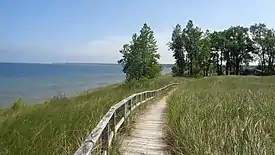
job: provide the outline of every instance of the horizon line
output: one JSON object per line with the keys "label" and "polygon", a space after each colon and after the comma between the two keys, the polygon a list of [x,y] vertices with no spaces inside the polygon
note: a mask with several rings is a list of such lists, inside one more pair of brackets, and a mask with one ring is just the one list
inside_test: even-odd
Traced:
{"label": "horizon line", "polygon": [[[0,64],[101,64],[116,65],[121,65],[117,63],[103,62],[1,62],[0,60]],[[174,63],[161,63],[159,64],[166,65],[174,65]]]}

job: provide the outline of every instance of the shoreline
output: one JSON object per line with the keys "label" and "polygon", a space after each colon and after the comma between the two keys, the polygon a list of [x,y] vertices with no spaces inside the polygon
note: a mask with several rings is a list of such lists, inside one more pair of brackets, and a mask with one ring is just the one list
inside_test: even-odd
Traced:
{"label": "shoreline", "polygon": [[25,106],[31,106],[35,105],[44,104],[47,102],[49,102],[55,97],[65,97],[71,99],[81,96],[85,95],[85,93],[91,93],[93,92],[104,88],[113,86],[118,85],[123,83],[123,81],[119,82],[109,83],[99,84],[96,86],[95,87],[84,90],[76,91],[75,93],[68,95],[65,94],[67,93],[61,92],[63,93],[61,94],[65,96],[57,95],[55,95],[41,98],[41,99],[36,100],[28,101],[28,99],[20,98],[12,99],[14,100],[8,103],[5,103],[1,104],[0,102],[0,109],[7,109],[11,108],[13,104],[21,99],[24,103]]}

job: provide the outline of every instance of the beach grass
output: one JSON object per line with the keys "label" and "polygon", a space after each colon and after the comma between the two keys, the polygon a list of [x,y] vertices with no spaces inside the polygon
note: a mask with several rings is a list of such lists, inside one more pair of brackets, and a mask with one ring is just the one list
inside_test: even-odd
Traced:
{"label": "beach grass", "polygon": [[149,90],[160,88],[170,83],[176,82],[178,78],[175,78],[170,75],[166,75],[155,79],[138,81],[126,83],[115,84],[81,93],[77,96],[69,98],[65,97],[55,97],[51,100],[44,102],[46,103],[29,106],[19,103],[19,107],[2,109],[0,111],[0,155],[9,154],[19,155],[22,154],[34,155],[41,154],[73,154],[84,139],[97,124],[109,109],[113,105],[117,103],[124,98],[134,93]]}
{"label": "beach grass", "polygon": [[218,155],[223,154],[240,154],[244,155],[247,154],[254,155],[275,154],[275,76],[268,77],[242,76],[231,76],[223,77],[212,77],[204,78],[183,84],[169,97],[167,110],[166,141],[170,149],[173,154],[200,155],[209,154],[214,154]]}

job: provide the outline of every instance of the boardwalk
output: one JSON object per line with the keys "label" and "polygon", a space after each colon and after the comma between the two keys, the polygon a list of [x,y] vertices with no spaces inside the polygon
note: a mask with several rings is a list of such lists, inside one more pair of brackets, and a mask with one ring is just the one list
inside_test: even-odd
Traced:
{"label": "boardwalk", "polygon": [[163,132],[164,120],[165,116],[164,115],[166,104],[166,98],[168,97],[163,97],[158,103],[153,105],[149,107],[148,111],[139,118],[136,123],[132,133],[129,137],[125,138],[122,144],[122,146],[121,151],[123,155],[165,155],[169,154],[165,152],[165,146],[163,142],[162,143]]}

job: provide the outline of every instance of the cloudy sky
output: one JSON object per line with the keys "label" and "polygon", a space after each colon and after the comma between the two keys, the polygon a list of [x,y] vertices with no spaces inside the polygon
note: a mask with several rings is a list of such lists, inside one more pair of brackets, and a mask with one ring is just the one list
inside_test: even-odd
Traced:
{"label": "cloudy sky", "polygon": [[133,33],[138,32],[143,23],[148,23],[155,32],[155,36],[158,42],[159,52],[161,56],[161,63],[174,63],[171,50],[169,52],[166,45],[170,38],[172,29],[177,23],[184,25],[190,18],[198,26],[204,29],[219,30],[230,27],[232,25],[241,25],[248,26],[257,22],[264,22],[270,27],[275,28],[275,23],[274,19],[275,11],[275,0],[213,0],[211,1],[199,0],[186,1],[182,0],[140,0],[136,1],[126,0],[66,0],[49,0],[45,1],[29,0],[0,0],[0,62],[28,62],[32,63],[37,62],[41,63],[62,62],[88,62],[115,63],[121,56],[118,51],[123,45],[129,41]]}

